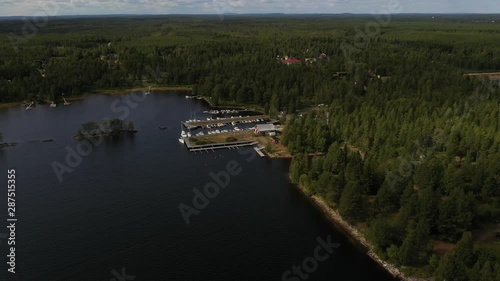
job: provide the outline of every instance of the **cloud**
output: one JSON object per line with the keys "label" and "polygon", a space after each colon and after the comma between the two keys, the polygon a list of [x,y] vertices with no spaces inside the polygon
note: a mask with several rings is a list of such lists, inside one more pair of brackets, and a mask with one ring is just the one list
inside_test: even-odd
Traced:
{"label": "cloud", "polygon": [[[244,0],[109,0],[0,0],[0,16],[15,16],[22,15],[29,16],[46,6],[58,7],[58,15],[79,14],[169,14],[173,13],[194,14],[241,13],[274,13],[278,12],[289,13],[368,13],[383,10],[383,7],[398,0],[377,0],[373,1],[365,0]],[[495,4],[495,0],[477,0],[473,1],[459,0],[422,0],[418,1],[410,0],[399,0],[403,8],[402,13],[442,13],[465,12],[478,12],[491,13],[500,12],[500,6]]]}

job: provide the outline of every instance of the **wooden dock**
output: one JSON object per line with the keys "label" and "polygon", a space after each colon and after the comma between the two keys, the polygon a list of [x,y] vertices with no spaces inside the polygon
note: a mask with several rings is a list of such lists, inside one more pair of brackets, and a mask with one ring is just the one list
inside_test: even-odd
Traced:
{"label": "wooden dock", "polygon": [[238,141],[234,142],[216,143],[200,145],[192,145],[188,138],[184,138],[184,142],[189,151],[193,152],[214,151],[217,149],[239,149],[240,147],[244,147],[256,145],[259,142],[255,141]]}
{"label": "wooden dock", "polygon": [[196,127],[209,125],[221,123],[225,123],[225,124],[233,122],[237,122],[254,120],[259,119],[270,120],[270,117],[267,115],[258,115],[254,116],[240,117],[231,118],[215,119],[203,121],[190,121],[192,122],[186,121],[182,122],[184,126],[188,128],[191,127]]}
{"label": "wooden dock", "polygon": [[263,148],[254,147],[254,149],[260,157],[265,157],[265,154],[261,151]]}

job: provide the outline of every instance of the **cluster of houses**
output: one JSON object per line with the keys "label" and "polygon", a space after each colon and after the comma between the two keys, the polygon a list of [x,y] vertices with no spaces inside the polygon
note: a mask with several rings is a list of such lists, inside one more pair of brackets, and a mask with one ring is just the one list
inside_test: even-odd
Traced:
{"label": "cluster of houses", "polygon": [[[282,59],[278,54],[277,59],[277,60],[283,64],[287,65],[300,64],[302,61],[298,59],[293,57],[288,57],[286,54]],[[318,58],[305,58],[304,61],[307,64],[311,64],[317,62],[317,60],[326,60],[329,58],[328,57],[325,53],[321,53]]]}

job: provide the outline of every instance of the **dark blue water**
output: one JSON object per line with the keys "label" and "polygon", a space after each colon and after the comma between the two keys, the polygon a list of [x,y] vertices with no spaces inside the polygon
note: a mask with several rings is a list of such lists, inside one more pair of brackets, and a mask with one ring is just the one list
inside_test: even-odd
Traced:
{"label": "dark blue water", "polygon": [[[61,105],[54,109],[40,105],[29,111],[19,108],[0,110],[0,129],[6,142],[18,142],[18,146],[0,149],[0,172],[5,180],[0,186],[0,202],[6,202],[7,168],[16,168],[16,217],[16,274],[7,273],[7,245],[5,239],[0,239],[0,280],[44,281],[49,280],[137,280],[282,280],[283,273],[314,255],[319,238],[341,244],[328,258],[301,275],[290,273],[288,280],[310,280],[379,281],[392,280],[325,220],[321,215],[287,180],[288,161],[256,157],[250,161],[253,151],[220,151],[202,154],[189,153],[178,141],[181,120],[190,119],[190,113],[209,110],[202,101],[185,99],[181,94],[156,93],[141,101],[125,105],[121,96],[95,95],[66,107]],[[124,121],[133,120],[138,131],[137,136],[106,140],[92,147],[88,156],[83,156],[70,167],[66,161],[68,151],[77,151],[79,144],[71,138],[83,122],[114,117],[126,117]],[[191,215],[187,225],[178,208],[183,203],[192,207],[193,188],[203,189],[205,185],[213,181],[209,173],[224,171],[231,160],[241,170],[240,174],[230,177],[229,183],[196,215]],[[6,233],[6,204],[0,203],[0,234]],[[73,169],[63,174],[61,183],[52,168],[55,162]],[[159,124],[169,128],[164,131],[158,129]],[[43,144],[42,139],[55,139]]]}

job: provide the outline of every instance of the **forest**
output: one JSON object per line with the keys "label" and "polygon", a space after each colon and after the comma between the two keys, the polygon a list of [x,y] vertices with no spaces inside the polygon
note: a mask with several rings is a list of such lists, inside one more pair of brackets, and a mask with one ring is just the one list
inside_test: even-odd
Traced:
{"label": "forest", "polygon": [[[500,72],[500,15],[457,15],[453,16],[409,15],[392,16],[390,22],[379,22],[371,16],[328,15],[275,17],[226,16],[222,19],[215,16],[168,16],[97,18],[51,18],[31,36],[22,35],[25,21],[0,19],[0,103],[28,101],[59,102],[62,96],[71,97],[105,89],[156,86],[190,86],[195,94],[209,97],[215,105],[233,104],[252,105],[287,123],[281,140],[294,156],[290,165],[290,177],[292,182],[305,188],[309,195],[321,196],[346,219],[361,230],[384,259],[398,266],[411,275],[458,281],[487,281],[500,279],[500,82],[487,76],[469,76],[465,74]],[[298,59],[293,64],[285,63],[285,57]]]}

